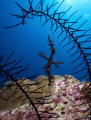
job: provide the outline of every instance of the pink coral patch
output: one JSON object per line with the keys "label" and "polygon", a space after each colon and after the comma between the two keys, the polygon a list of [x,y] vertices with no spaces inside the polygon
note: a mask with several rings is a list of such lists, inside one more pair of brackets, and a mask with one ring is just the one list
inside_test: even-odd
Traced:
{"label": "pink coral patch", "polygon": [[64,82],[60,82],[59,81],[58,86],[61,87],[65,86],[65,83]]}

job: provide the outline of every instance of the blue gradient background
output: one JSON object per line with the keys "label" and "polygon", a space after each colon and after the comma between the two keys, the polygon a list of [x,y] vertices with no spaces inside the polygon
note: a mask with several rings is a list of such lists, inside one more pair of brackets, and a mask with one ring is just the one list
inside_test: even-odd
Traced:
{"label": "blue gradient background", "polygon": [[[60,75],[62,76],[66,74],[72,75],[73,72],[70,70],[78,64],[77,61],[75,64],[71,65],[70,63],[74,60],[76,59],[76,58],[75,54],[72,58],[68,57],[75,51],[71,51],[71,52],[67,54],[66,52],[72,46],[70,45],[64,48],[63,47],[66,43],[66,41],[64,41],[62,45],[58,46],[61,41],[63,37],[64,36],[59,37],[59,39],[57,39],[57,37],[60,33],[60,31],[55,32],[54,36],[50,30],[50,22],[46,23],[42,28],[42,23],[45,21],[43,17],[41,22],[40,23],[40,18],[36,17],[33,19],[26,19],[26,23],[24,26],[22,25],[9,29],[5,29],[2,27],[11,26],[20,22],[21,22],[21,19],[17,19],[16,17],[10,15],[10,13],[17,14],[21,15],[21,11],[19,7],[16,5],[14,0],[0,0],[0,54],[3,53],[5,59],[9,58],[7,57],[13,52],[11,51],[16,51],[10,60],[11,61],[16,59],[17,61],[22,57],[24,57],[24,60],[18,65],[22,65],[24,66],[30,63],[29,70],[25,72],[23,72],[16,78],[21,77],[27,77],[35,74],[42,75],[46,75],[44,70],[42,69],[46,63],[47,61],[42,58],[38,55],[40,51],[41,52],[44,52],[45,55],[49,57],[50,53],[48,43],[46,42],[49,34],[52,40],[53,38],[54,42],[55,46],[54,46],[56,50],[56,54],[54,56],[54,61],[59,61],[61,60],[65,63],[61,65],[60,64],[60,69],[56,69],[55,66],[52,66],[52,71],[50,72],[54,75]],[[74,21],[80,16],[83,15],[83,16],[79,21],[74,27],[74,28],[81,25],[85,20],[89,20],[88,21],[82,28],[83,29],[89,29],[91,26],[91,0],[65,0],[65,1],[62,5],[58,11],[59,12],[66,11],[70,6],[74,6],[66,13],[67,14],[63,17],[67,19],[74,11],[79,10],[79,11],[69,20]],[[29,5],[27,1],[28,0],[16,0],[21,6],[27,9],[28,9]],[[83,73],[79,73],[75,75],[74,75],[77,79],[83,75]],[[44,5],[45,7],[48,3],[50,5],[52,2],[52,0],[46,0],[45,4]],[[38,0],[34,0],[33,4],[34,8],[38,2]],[[56,9],[58,5],[55,5],[50,12],[51,13]],[[56,1],[60,2],[63,0],[56,0]],[[88,44],[84,45],[87,46],[88,46]]]}

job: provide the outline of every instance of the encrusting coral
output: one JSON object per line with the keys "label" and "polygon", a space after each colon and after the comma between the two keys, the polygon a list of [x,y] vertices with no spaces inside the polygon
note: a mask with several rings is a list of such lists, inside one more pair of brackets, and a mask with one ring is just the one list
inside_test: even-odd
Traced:
{"label": "encrusting coral", "polygon": [[[91,103],[88,102],[88,98],[85,98],[86,94],[86,91],[84,95],[84,90],[87,85],[89,85],[89,83],[81,82],[73,77],[74,76],[66,75],[62,77],[58,75],[55,75],[53,80],[52,78],[52,82],[51,86],[48,86],[48,79],[46,76],[42,75],[33,81],[26,79],[22,82],[21,86],[24,87],[24,84],[31,84],[39,82],[41,83],[37,85],[34,85],[25,89],[26,92],[32,92],[32,91],[36,90],[36,92],[41,92],[41,94],[32,93],[30,94],[30,98],[33,100],[35,97],[36,96],[37,98],[41,98],[44,96],[48,96],[43,102],[43,99],[36,99],[36,102],[40,103],[38,104],[37,105],[37,109],[41,117],[41,120],[46,120],[47,118],[45,117],[50,117],[49,119],[52,120],[76,120],[80,118],[80,117],[85,119],[83,120],[89,120],[90,115],[89,117],[90,108],[88,111],[89,106],[91,106]],[[28,106],[28,103],[22,106],[21,105],[22,102],[24,98],[22,96],[20,99],[16,100],[14,104],[11,102],[13,101],[18,97],[16,96],[20,96],[20,93],[18,93],[14,95],[5,103],[3,98],[6,97],[6,98],[8,97],[10,93],[14,91],[16,86],[14,86],[12,85],[10,89],[7,89],[7,91],[5,91],[6,87],[5,85],[0,91],[0,112],[1,112],[0,116],[0,120],[36,120],[34,119],[38,120],[36,112],[32,109],[30,103]],[[17,81],[19,82],[25,78],[21,78]],[[44,102],[45,100],[45,104],[40,104]],[[87,116],[88,114],[88,118],[84,118]],[[40,87],[40,89],[38,89],[36,88]],[[45,114],[45,111],[48,111],[48,113],[46,112]],[[49,113],[51,112],[52,114],[50,115]],[[41,87],[41,86],[45,86],[46,87]],[[44,111],[44,113],[40,113]],[[10,83],[5,83],[7,84],[11,83],[9,82]],[[52,118],[52,117],[54,117],[56,118]],[[4,90],[4,95],[3,93]],[[50,95],[51,93],[51,97]],[[13,106],[14,105],[16,106]]]}

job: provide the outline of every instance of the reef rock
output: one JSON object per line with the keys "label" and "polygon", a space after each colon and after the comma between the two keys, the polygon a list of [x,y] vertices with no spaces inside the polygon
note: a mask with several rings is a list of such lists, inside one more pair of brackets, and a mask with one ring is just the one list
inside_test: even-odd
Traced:
{"label": "reef rock", "polygon": [[[30,95],[29,95],[32,100],[35,99],[32,97],[41,97],[45,96],[52,95],[52,86],[54,85],[54,81],[58,80],[62,80],[64,78],[58,75],[55,75],[53,80],[52,81],[52,85],[50,86],[48,86],[48,77],[47,77],[43,75],[42,75],[40,76],[36,79],[33,81],[32,81],[28,79],[23,78],[19,78],[17,82],[23,87],[21,88],[25,88],[26,87],[25,91],[31,92],[30,93]],[[20,96],[23,96],[24,95],[16,85],[15,83],[12,83],[12,81],[8,81],[10,82],[5,83],[3,88],[0,91],[0,112],[13,110],[14,109],[20,106],[21,106],[21,105],[24,100],[25,98],[26,100],[26,96],[22,97],[19,98],[21,99],[16,99]],[[40,93],[35,93],[37,92],[42,92]],[[38,83],[40,84],[37,84]]]}
{"label": "reef rock", "polygon": [[[82,117],[85,118],[88,114],[88,118],[83,120],[89,120],[90,115],[89,117],[90,110],[89,106],[91,106],[90,97],[87,96],[88,93],[90,88],[89,83],[81,82],[73,77],[74,76],[66,75],[62,77],[58,75],[54,75],[54,77],[51,81],[51,85],[49,87],[48,84],[48,77],[42,75],[33,81],[23,78],[18,79],[17,81],[19,84],[25,91],[29,96],[34,103],[34,104],[38,104],[39,103],[39,105],[37,105],[37,109],[39,112],[40,113],[40,111],[45,111],[46,113],[47,114],[43,113],[44,114],[52,120],[72,120],[77,119]],[[4,87],[0,90],[0,113],[1,111],[0,119],[3,120],[7,118],[7,120],[9,120],[10,116],[12,116],[11,120],[13,120],[13,118],[18,119],[21,115],[21,120],[23,120],[25,116],[26,118],[26,120],[34,120],[37,115],[33,115],[29,116],[27,115],[32,111],[31,106],[29,110],[30,103],[27,99],[27,97],[21,91],[19,87],[13,82],[13,84],[10,80],[10,82],[5,83]],[[52,115],[51,116],[47,116],[49,115],[48,112],[50,113],[51,112],[56,114],[53,117],[57,117],[56,118],[52,118]],[[46,120],[46,118],[42,118],[44,117],[40,114],[41,120]],[[40,105],[40,102],[41,103],[43,104]],[[28,105],[28,109],[26,108]],[[46,102],[46,104],[43,103]]]}

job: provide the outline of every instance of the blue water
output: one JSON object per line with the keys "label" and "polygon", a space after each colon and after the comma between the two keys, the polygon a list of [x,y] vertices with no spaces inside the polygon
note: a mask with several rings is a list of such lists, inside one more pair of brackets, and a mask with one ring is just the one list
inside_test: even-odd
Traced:
{"label": "blue water", "polygon": [[[55,66],[52,66],[51,73],[51,74],[56,75],[60,75],[62,76],[66,74],[72,75],[73,71],[70,70],[77,65],[79,61],[74,64],[71,65],[70,63],[77,58],[75,54],[72,58],[68,57],[75,51],[71,51],[70,53],[67,53],[67,50],[72,46],[70,45],[64,48],[63,47],[66,43],[66,41],[64,41],[59,47],[59,44],[61,41],[63,37],[64,36],[62,36],[57,39],[57,37],[60,33],[60,30],[54,33],[56,34],[52,35],[52,31],[50,31],[50,22],[46,23],[42,28],[42,22],[43,24],[45,20],[43,17],[41,22],[40,23],[40,18],[36,17],[33,19],[26,19],[26,23],[23,27],[23,25],[20,25],[16,27],[8,29],[4,29],[3,27],[11,26],[21,22],[21,19],[17,19],[16,17],[10,15],[10,13],[17,14],[21,15],[21,11],[19,7],[16,5],[14,0],[0,0],[0,54],[3,53],[5,60],[7,59],[10,54],[14,51],[14,53],[10,60],[11,61],[16,60],[18,61],[21,57],[25,57],[24,58],[19,65],[21,65],[25,66],[29,63],[30,63],[29,70],[25,72],[23,72],[16,78],[21,77],[27,77],[35,74],[42,75],[46,75],[45,70],[42,69],[46,63],[47,61],[39,56],[38,54],[41,52],[45,52],[44,53],[48,58],[50,55],[50,53],[48,43],[46,42],[49,34],[52,40],[54,40],[54,46],[56,50],[56,55],[55,53],[53,61],[59,61],[61,60],[65,63],[61,65],[60,64],[60,69],[55,68]],[[79,11],[69,20],[74,21],[80,16],[83,15],[83,17],[79,21],[78,23],[74,25],[74,28],[81,25],[85,20],[89,20],[88,21],[82,28],[83,29],[89,29],[91,26],[91,0],[65,0],[65,1],[59,9],[58,12],[66,11],[70,6],[74,6],[69,11],[64,17],[66,20],[74,11],[79,10]],[[27,9],[28,9],[29,6],[27,0],[16,0],[21,6]],[[79,73],[73,76],[78,79],[81,75],[85,74],[83,73]],[[50,5],[52,1],[53,0],[46,0],[46,2],[44,4],[45,7],[48,3]],[[51,12],[55,11],[58,5],[55,5],[50,12],[53,13]],[[34,8],[39,0],[34,0],[33,3]],[[56,2],[58,1],[59,3],[63,1],[61,0],[56,0]],[[89,45],[86,42],[85,47]],[[83,40],[85,39],[84,37]]]}

